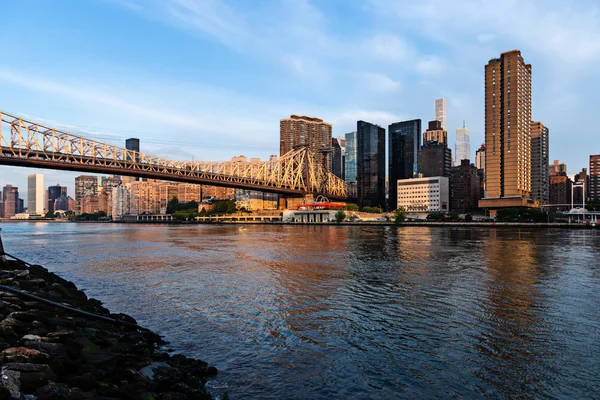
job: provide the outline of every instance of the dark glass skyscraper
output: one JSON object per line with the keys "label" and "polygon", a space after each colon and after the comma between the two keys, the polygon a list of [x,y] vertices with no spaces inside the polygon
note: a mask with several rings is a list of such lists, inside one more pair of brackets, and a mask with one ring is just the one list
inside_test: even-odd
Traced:
{"label": "dark glass skyscraper", "polygon": [[391,124],[388,129],[389,143],[388,152],[389,150],[389,209],[394,211],[397,207],[397,181],[400,179],[409,179],[418,177],[418,152],[420,148],[421,138],[421,119],[404,121]]}
{"label": "dark glass skyscraper", "polygon": [[363,207],[368,206],[385,208],[385,128],[363,121],[357,121],[357,188],[358,206]]}
{"label": "dark glass skyscraper", "polygon": [[57,185],[48,187],[47,196],[47,204],[46,208],[48,212],[54,212],[55,210],[61,208],[55,208],[55,201],[59,199],[62,196],[67,196],[67,186],[60,186],[58,183]]}

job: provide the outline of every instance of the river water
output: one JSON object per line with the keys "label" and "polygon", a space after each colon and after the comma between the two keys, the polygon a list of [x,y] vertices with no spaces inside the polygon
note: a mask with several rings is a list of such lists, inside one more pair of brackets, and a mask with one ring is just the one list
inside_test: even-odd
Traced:
{"label": "river water", "polygon": [[227,391],[231,399],[321,399],[472,398],[597,398],[600,394],[600,231],[579,230],[549,230],[400,227],[233,225],[147,226],[110,224],[4,223],[1,232],[7,252],[44,266],[73,282],[115,312],[125,312],[164,336],[174,351],[205,360],[221,370],[210,386],[217,396]]}

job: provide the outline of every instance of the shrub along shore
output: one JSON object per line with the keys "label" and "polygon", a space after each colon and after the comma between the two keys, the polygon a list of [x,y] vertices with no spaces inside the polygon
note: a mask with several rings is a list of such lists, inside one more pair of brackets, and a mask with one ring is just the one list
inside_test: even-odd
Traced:
{"label": "shrub along shore", "polygon": [[[160,346],[165,344],[157,334],[138,326],[133,318],[124,314],[112,314],[97,300],[89,298],[72,283],[61,278],[42,267],[21,262],[0,260],[0,346],[0,399],[87,399],[104,398],[157,400],[162,399],[212,399],[205,389],[206,380],[217,373],[216,368],[208,366],[205,362],[160,351]],[[26,297],[27,293],[39,298]],[[40,298],[59,305],[49,304]]]}

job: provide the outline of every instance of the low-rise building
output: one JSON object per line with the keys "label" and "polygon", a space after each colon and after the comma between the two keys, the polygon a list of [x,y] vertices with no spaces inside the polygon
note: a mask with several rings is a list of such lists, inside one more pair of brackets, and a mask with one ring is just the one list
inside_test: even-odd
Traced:
{"label": "low-rise building", "polygon": [[398,208],[402,207],[408,212],[449,212],[449,178],[441,176],[433,177],[405,179],[398,180],[397,190]]}

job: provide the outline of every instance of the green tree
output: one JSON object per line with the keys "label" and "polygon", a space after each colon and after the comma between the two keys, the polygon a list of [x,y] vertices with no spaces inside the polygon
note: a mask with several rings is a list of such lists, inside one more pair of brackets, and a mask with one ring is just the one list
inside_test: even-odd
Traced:
{"label": "green tree", "polygon": [[600,211],[600,199],[596,200],[592,200],[588,201],[586,205],[586,209],[589,211]]}
{"label": "green tree", "polygon": [[340,210],[335,213],[335,218],[337,223],[341,223],[346,217],[346,213],[342,210]]}
{"label": "green tree", "polygon": [[56,218],[56,216],[54,212],[50,211],[49,211],[45,214],[45,218]]}
{"label": "green tree", "polygon": [[444,213],[439,212],[436,212],[428,214],[427,219],[427,220],[432,221],[443,221],[444,217]]}
{"label": "green tree", "polygon": [[347,210],[350,211],[359,211],[359,206],[353,203],[346,203]]}
{"label": "green tree", "polygon": [[406,215],[406,211],[403,206],[394,211],[395,221],[396,224],[402,224],[404,221],[405,223]]}
{"label": "green tree", "polygon": [[367,206],[363,207],[362,211],[368,213],[382,213],[382,209],[379,207],[374,207]]}
{"label": "green tree", "polygon": [[166,214],[172,214],[177,210],[179,206],[179,202],[177,196],[174,196],[167,204]]}

